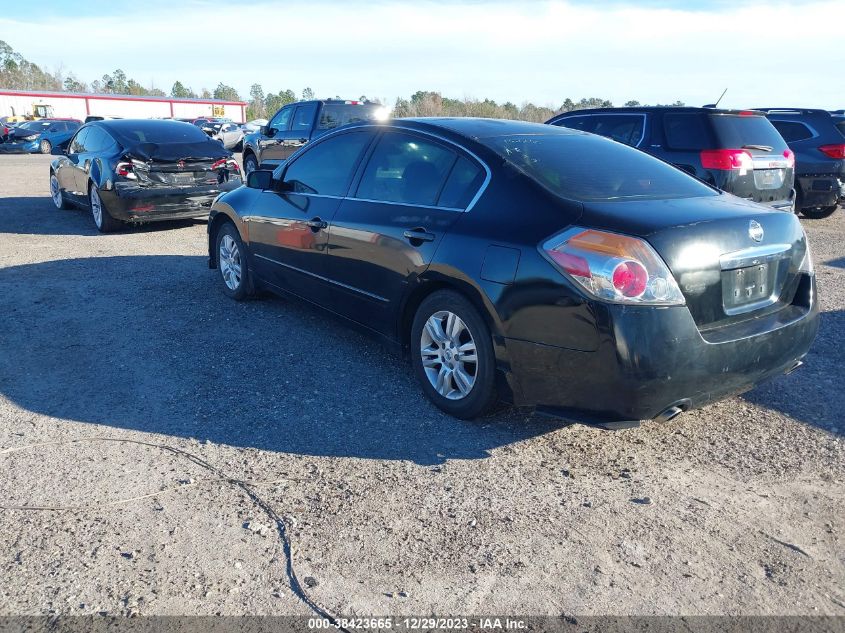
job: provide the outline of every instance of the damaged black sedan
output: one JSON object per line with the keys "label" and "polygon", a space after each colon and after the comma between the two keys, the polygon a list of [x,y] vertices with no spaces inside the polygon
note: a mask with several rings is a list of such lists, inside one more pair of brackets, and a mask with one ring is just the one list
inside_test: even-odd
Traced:
{"label": "damaged black sedan", "polygon": [[50,166],[50,190],[53,201],[59,210],[71,205],[90,209],[95,224],[100,233],[118,230],[124,223],[141,223],[159,220],[205,217],[217,194],[241,186],[241,171],[231,153],[195,126],[181,122],[165,120],[106,120],[85,124],[64,147],[55,147],[53,153],[60,156]]}

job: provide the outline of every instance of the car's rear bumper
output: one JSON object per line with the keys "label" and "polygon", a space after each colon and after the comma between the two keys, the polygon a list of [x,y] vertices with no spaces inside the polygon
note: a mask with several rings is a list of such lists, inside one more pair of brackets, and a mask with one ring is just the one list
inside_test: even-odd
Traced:
{"label": "car's rear bumper", "polygon": [[507,352],[511,368],[511,380],[518,403],[573,419],[596,423],[631,421],[656,418],[675,405],[683,409],[697,408],[726,397],[743,392],[772,377],[789,371],[805,356],[817,333],[819,320],[814,277],[804,276],[796,302],[773,314],[705,333],[700,332],[686,307],[653,308],[606,305],[599,319],[604,333],[598,350],[592,352],[578,351],[523,341],[506,340]]}
{"label": "car's rear bumper", "polygon": [[111,191],[101,190],[100,195],[110,215],[116,219],[129,222],[148,222],[152,221],[203,217],[207,215],[215,198],[220,194],[239,187],[242,181],[238,178],[211,186],[193,187],[142,187],[132,183],[119,183]]}
{"label": "car's rear bumper", "polygon": [[799,203],[801,209],[834,206],[838,203],[843,194],[842,183],[837,175],[833,174],[823,175],[798,176],[797,183],[801,193]]}

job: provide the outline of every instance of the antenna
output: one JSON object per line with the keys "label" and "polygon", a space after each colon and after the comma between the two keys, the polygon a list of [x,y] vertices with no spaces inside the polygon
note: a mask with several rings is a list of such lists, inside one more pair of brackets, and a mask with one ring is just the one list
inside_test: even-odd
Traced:
{"label": "antenna", "polygon": [[702,107],[704,108],[713,109],[717,108],[718,105],[720,101],[721,101],[728,89],[726,88],[723,92],[715,104],[706,104]]}

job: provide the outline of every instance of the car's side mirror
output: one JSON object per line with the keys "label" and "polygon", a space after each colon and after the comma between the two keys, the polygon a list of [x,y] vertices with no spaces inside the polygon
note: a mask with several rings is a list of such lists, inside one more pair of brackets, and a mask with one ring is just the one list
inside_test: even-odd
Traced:
{"label": "car's side mirror", "polygon": [[273,171],[271,170],[258,169],[249,173],[247,177],[247,187],[264,190],[272,189],[273,183]]}
{"label": "car's side mirror", "polygon": [[275,130],[268,125],[266,126],[261,126],[260,131],[261,135],[270,137],[274,136]]}
{"label": "car's side mirror", "polygon": [[52,155],[67,155],[67,145],[57,145],[52,147],[51,152]]}

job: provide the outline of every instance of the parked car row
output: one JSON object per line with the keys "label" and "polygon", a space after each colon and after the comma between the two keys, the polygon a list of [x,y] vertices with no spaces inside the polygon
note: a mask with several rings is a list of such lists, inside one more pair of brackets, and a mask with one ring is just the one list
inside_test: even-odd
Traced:
{"label": "parked car row", "polygon": [[667,107],[628,107],[581,110],[553,117],[548,123],[599,134],[640,149],[669,162],[705,181],[733,194],[780,209],[793,209],[809,218],[822,218],[834,213],[845,192],[845,116],[821,110],[760,108],[752,110],[719,110],[712,108]]}
{"label": "parked car row", "polygon": [[[818,301],[809,243],[794,210],[796,155],[763,112],[670,107],[580,111],[556,117],[547,125],[484,119],[407,119],[386,121],[378,104],[329,100],[289,104],[257,131],[242,137],[247,187],[229,149],[207,134],[208,122],[105,120],[82,125],[50,167],[51,194],[57,208],[70,204],[89,209],[100,232],[115,230],[121,223],[208,215],[209,266],[218,270],[222,292],[239,301],[263,290],[300,297],[356,324],[408,354],[424,394],[443,411],[465,419],[481,415],[500,400],[605,428],[628,428],[642,419],[666,420],[798,368],[818,330]],[[222,121],[214,136],[225,133],[235,123]]]}
{"label": "parked car row", "polygon": [[60,147],[67,142],[82,125],[81,121],[74,119],[67,119],[51,118],[18,123],[12,127],[4,127],[2,143],[0,143],[0,153],[36,153],[51,154],[53,147]]}

